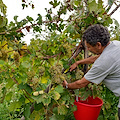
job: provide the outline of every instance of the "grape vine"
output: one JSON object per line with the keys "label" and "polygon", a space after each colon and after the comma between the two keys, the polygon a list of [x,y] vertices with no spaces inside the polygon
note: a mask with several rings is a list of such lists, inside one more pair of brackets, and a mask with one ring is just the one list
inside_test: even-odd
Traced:
{"label": "grape vine", "polygon": [[[1,91],[0,100],[1,104],[6,107],[9,112],[9,119],[23,119],[56,120],[74,120],[73,110],[74,112],[77,108],[74,104],[75,96],[79,96],[85,99],[90,95],[95,97],[97,96],[103,99],[104,103],[99,119],[101,120],[114,119],[116,118],[116,108],[118,100],[102,83],[99,85],[94,84],[90,84],[85,88],[78,90],[71,91],[63,88],[62,83],[64,79],[70,82],[81,79],[85,73],[85,65],[79,65],[76,69],[71,72],[67,72],[71,64],[78,60],[84,59],[85,55],[86,55],[84,46],[78,56],[72,59],[71,63],[69,64],[70,57],[74,54],[74,52],[82,38],[82,34],[89,25],[98,23],[108,27],[112,25],[113,22],[115,22],[115,28],[114,26],[110,28],[112,40],[116,39],[120,40],[119,33],[119,26],[118,22],[112,19],[111,16],[113,13],[112,11],[109,16],[108,12],[112,5],[115,2],[118,7],[118,1],[112,1],[109,0],[108,9],[106,10],[101,0],[97,2],[93,1],[70,0],[66,0],[63,2],[55,0],[50,2],[51,8],[46,10],[45,21],[39,13],[37,18],[35,21],[32,17],[28,16],[24,19],[18,22],[18,16],[14,16],[14,21],[11,21],[8,26],[6,15],[7,6],[0,0],[0,61],[0,93]],[[30,32],[31,27],[36,35],[36,39],[31,39],[30,45],[26,45],[21,39],[25,34],[21,31],[24,29]],[[29,5],[33,8],[35,7],[33,2],[22,0],[22,4],[23,8],[28,7]],[[41,39],[42,32],[49,33],[43,36],[45,40]],[[59,7],[56,13],[53,12],[56,7]],[[62,73],[63,68],[67,70]],[[6,119],[6,117],[2,118],[0,115],[0,119]],[[110,111],[112,107],[114,113]],[[66,20],[66,15],[69,15]],[[90,68],[91,64],[87,67]]]}

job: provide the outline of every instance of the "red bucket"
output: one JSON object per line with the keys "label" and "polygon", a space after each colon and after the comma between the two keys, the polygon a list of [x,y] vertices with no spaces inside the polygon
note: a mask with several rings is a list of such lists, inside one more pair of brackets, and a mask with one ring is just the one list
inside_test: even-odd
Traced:
{"label": "red bucket", "polygon": [[88,99],[84,101],[80,100],[80,98],[77,99],[80,101],[77,102],[76,100],[74,103],[77,107],[77,111],[74,111],[74,115],[76,120],[97,120],[98,117],[101,109],[102,104],[103,106],[103,101],[99,98],[98,97],[94,98],[92,97],[88,97]]}

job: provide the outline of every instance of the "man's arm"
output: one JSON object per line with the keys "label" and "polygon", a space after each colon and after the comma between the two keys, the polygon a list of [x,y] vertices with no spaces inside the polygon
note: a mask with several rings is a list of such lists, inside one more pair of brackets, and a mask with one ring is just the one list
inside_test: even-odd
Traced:
{"label": "man's arm", "polygon": [[91,64],[95,62],[95,60],[101,55],[95,55],[97,56],[92,56],[82,60],[78,61],[77,61],[73,64],[70,66],[70,71],[74,70],[79,64]]}
{"label": "man's arm", "polygon": [[81,80],[78,80],[72,83],[67,83],[67,81],[63,81],[63,85],[65,88],[67,84],[68,89],[79,89],[84,87],[87,86],[90,82],[83,77]]}

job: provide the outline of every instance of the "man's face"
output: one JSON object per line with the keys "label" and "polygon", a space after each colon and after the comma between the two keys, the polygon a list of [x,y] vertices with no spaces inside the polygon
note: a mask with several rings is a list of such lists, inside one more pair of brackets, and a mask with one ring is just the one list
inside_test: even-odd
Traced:
{"label": "man's face", "polygon": [[89,51],[95,54],[101,54],[101,48],[100,50],[101,46],[97,44],[95,46],[91,46],[90,44],[85,41],[85,45]]}

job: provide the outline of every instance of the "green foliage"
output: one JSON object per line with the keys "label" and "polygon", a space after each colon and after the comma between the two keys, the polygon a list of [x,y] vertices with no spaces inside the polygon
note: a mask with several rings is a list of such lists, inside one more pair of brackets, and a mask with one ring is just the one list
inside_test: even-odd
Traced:
{"label": "green foliage", "polygon": [[[62,83],[65,79],[69,82],[71,82],[81,78],[84,74],[84,66],[79,64],[78,68],[70,73],[66,73],[69,68],[68,62],[76,47],[79,42],[81,41],[82,35],[86,28],[92,24],[103,24],[104,26],[111,27],[111,33],[112,39],[119,38],[119,23],[115,20],[113,21],[107,13],[109,10],[104,8],[102,0],[98,0],[98,3],[94,0],[88,0],[87,2],[80,0],[74,0],[61,2],[56,0],[49,2],[53,6],[49,9],[46,8],[45,22],[40,14],[38,14],[38,17],[35,21],[32,17],[28,16],[24,19],[20,21],[17,20],[19,16],[15,16],[13,22],[12,20],[8,26],[7,21],[5,16],[6,12],[6,7],[1,0],[0,3],[0,9],[2,13],[0,16],[0,94],[0,103],[1,101],[0,110],[0,119],[18,119],[24,116],[26,120],[29,119],[34,120],[73,120],[75,119],[73,113],[76,109],[76,106],[74,105],[75,95],[80,96],[83,100],[90,96],[96,97],[97,96],[103,99],[104,103],[99,118],[101,120],[116,119],[118,99],[103,85],[90,84],[86,87],[79,90],[70,91],[62,87]],[[22,29],[26,29],[29,33],[32,27],[33,31],[39,35],[43,32],[50,33],[45,36],[45,40],[40,39],[42,38],[31,39],[30,45],[27,46],[21,39],[24,35],[22,32]],[[84,59],[84,50],[82,50],[80,54],[75,58],[73,59],[71,64],[77,60]],[[25,0],[22,0],[23,9],[29,5],[34,8],[33,3]],[[67,19],[63,19],[67,13],[71,13],[70,14]],[[113,1],[109,0],[108,6],[112,6]],[[53,9],[58,7],[56,14],[53,13]],[[65,74],[62,74],[62,70],[64,68],[66,69]],[[114,22],[115,26],[110,25]],[[42,29],[44,25],[45,29]],[[30,26],[27,25],[30,24]]]}
{"label": "green foliage", "polygon": [[112,92],[103,85],[102,84],[103,90],[101,93],[101,97],[103,100],[103,104],[100,115],[99,116],[98,120],[109,120],[107,119],[113,120],[117,120],[118,118],[118,107],[117,107],[119,100],[119,98],[115,96]]}
{"label": "green foliage", "polygon": [[0,118],[1,120],[4,119],[9,120],[10,119],[9,112],[6,105],[4,104],[0,104],[0,109],[1,107],[0,112]]}
{"label": "green foliage", "polygon": [[4,13],[2,14],[6,15],[7,7],[3,2],[4,1],[0,0],[0,9],[1,13]]}

